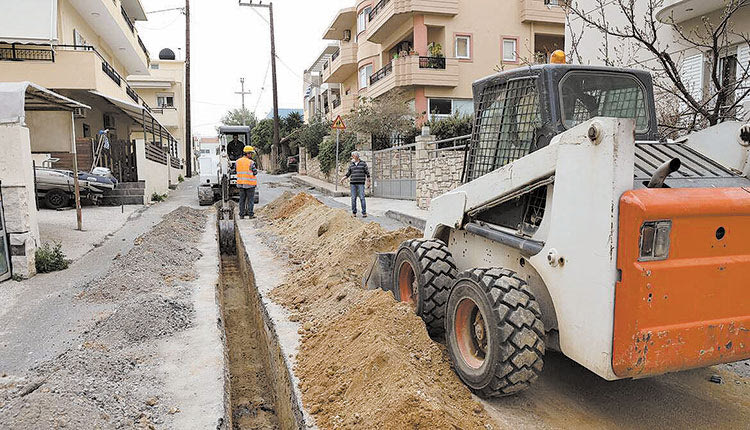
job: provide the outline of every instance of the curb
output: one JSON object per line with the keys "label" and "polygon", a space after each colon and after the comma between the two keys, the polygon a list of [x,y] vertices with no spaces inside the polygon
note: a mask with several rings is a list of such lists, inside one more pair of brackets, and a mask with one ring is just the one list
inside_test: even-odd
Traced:
{"label": "curb", "polygon": [[331,189],[309,182],[304,179],[297,176],[292,176],[291,178],[292,182],[308,187],[312,188],[327,196],[334,197],[344,197],[349,196],[348,191],[335,191]]}
{"label": "curb", "polygon": [[401,212],[392,210],[388,210],[385,212],[385,216],[392,219],[411,226],[421,231],[424,231],[426,223],[425,219],[420,218]]}

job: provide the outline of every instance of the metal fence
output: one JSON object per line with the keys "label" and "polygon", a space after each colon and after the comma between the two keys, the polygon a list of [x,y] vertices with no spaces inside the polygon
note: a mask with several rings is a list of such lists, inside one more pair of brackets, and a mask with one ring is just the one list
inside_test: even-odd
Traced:
{"label": "metal fence", "polygon": [[376,197],[416,200],[416,144],[408,144],[406,145],[396,146],[381,150],[373,151],[372,169],[373,183],[373,193]]}

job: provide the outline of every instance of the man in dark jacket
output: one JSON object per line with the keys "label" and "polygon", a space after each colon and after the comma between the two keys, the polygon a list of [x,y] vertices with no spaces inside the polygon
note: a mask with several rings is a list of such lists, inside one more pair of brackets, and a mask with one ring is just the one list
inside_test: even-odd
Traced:
{"label": "man in dark jacket", "polygon": [[357,208],[356,204],[357,198],[359,198],[363,217],[367,217],[365,197],[365,185],[368,189],[370,186],[370,173],[366,162],[360,159],[359,153],[355,151],[356,152],[352,152],[352,161],[349,166],[347,172],[340,182],[343,184],[346,179],[350,179],[351,198],[352,212],[355,217],[357,213]]}

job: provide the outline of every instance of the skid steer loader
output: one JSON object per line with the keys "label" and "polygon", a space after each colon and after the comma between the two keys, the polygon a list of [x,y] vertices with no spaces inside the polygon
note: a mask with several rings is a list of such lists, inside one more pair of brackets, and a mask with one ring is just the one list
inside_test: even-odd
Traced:
{"label": "skid steer loader", "polygon": [[371,288],[391,289],[396,299],[411,303],[433,337],[444,336],[458,376],[477,394],[484,397],[509,395],[530,386],[542,369],[545,350],[555,349],[605,379],[638,378],[750,358],[750,127],[728,122],[676,142],[658,141],[651,76],[642,71],[557,64],[520,68],[474,82],[475,122],[465,161],[462,186],[432,200],[423,239],[406,241],[395,253],[380,254],[364,281]]}

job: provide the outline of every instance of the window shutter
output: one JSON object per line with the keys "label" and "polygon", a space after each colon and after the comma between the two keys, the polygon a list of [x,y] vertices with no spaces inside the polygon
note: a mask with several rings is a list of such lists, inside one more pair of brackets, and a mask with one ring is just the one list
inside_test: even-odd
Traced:
{"label": "window shutter", "polygon": [[682,67],[680,71],[680,76],[683,83],[692,97],[699,101],[703,98],[703,53],[699,53],[683,58]]}
{"label": "window shutter", "polygon": [[[750,87],[750,45],[744,43],[737,46],[737,54],[736,77],[737,81],[741,83],[737,89],[735,95],[736,99],[739,100],[742,96]],[[745,97],[744,101],[750,100],[750,97]]]}

